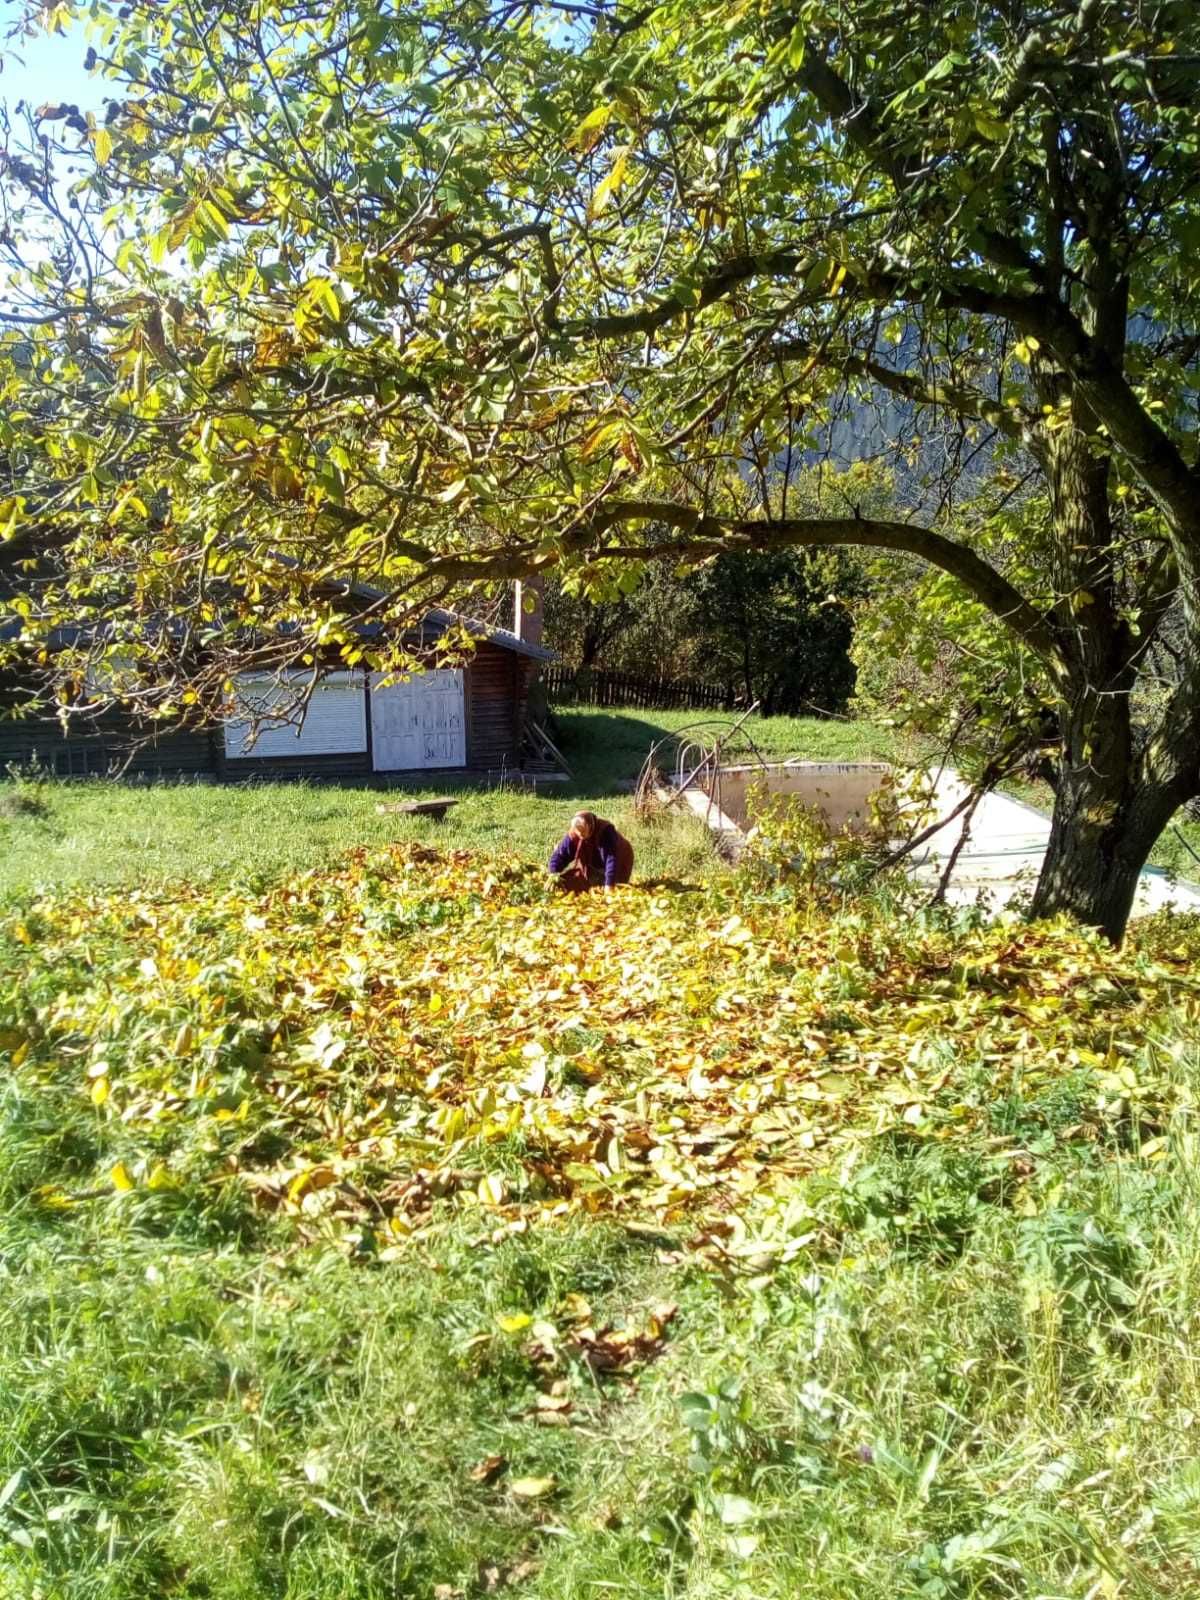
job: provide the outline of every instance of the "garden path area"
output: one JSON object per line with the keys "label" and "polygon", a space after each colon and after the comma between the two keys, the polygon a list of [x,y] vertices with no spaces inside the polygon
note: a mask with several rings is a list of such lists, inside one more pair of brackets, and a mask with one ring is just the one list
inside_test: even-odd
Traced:
{"label": "garden path area", "polygon": [[[949,901],[960,906],[982,902],[1000,908],[1016,897],[1029,895],[1040,872],[1050,836],[1050,815],[1010,795],[996,792],[983,797],[973,815],[968,841],[959,857],[946,894]],[[1170,907],[1183,911],[1200,911],[1200,886],[1173,876],[1161,867],[1151,865],[1142,871],[1132,914],[1139,917]],[[957,842],[962,824],[950,823],[931,838],[927,848],[934,858],[917,872],[924,883],[936,884],[943,864]],[[937,785],[936,814],[947,816],[967,791],[958,775],[947,771]]]}

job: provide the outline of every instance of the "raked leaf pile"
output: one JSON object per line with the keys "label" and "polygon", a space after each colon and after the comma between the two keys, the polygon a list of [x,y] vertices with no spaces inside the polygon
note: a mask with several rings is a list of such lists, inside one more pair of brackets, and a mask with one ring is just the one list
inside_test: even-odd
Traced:
{"label": "raked leaf pile", "polygon": [[[44,1185],[32,1197],[42,1207],[65,1210],[108,1195],[167,1203],[204,1185],[244,1185],[258,1207],[293,1213],[305,1232],[332,1233],[386,1258],[455,1207],[474,1207],[487,1234],[523,1228],[578,1210],[734,1241],[751,1200],[891,1127],[932,1135],[969,1124],[987,1099],[1075,1082],[1083,1109],[1071,1137],[1113,1138],[1149,1158],[1170,1113],[1155,1051],[1200,1026],[1195,922],[1145,924],[1120,953],[1069,925],[964,927],[946,921],[890,919],[871,909],[835,916],[727,884],[696,891],[644,888],[562,897],[532,868],[415,846],[348,856],[339,867],[252,889],[189,887],[45,897],[8,916],[0,930],[0,1050],[46,1094],[90,1104],[97,1125],[94,1161],[75,1187]],[[1017,1196],[1027,1157],[1013,1149],[1011,1181]]]}

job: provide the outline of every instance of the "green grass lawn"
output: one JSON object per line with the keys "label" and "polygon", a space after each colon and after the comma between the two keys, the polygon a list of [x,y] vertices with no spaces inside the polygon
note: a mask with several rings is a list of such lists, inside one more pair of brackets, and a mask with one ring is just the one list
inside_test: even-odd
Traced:
{"label": "green grass lawn", "polygon": [[969,917],[890,914],[868,900],[833,914],[725,875],[694,891],[559,897],[529,872],[466,871],[452,857],[413,850],[254,888],[60,893],[0,912],[0,1589],[3,1600],[850,1600],[1170,1600],[1200,1593],[1200,1189],[1196,1179],[1200,1069],[1195,923],[1141,924],[1121,954],[1072,929],[976,928]]}
{"label": "green grass lawn", "polygon": [[[693,819],[639,824],[627,790],[653,741],[692,717],[579,710],[560,718],[574,781],[536,795],[467,789],[445,824],[377,814],[381,791],[328,786],[8,785],[0,801],[0,1600],[994,1600],[1170,1600],[1200,1591],[1200,1191],[1196,1181],[1200,1073],[1195,921],[1140,925],[1120,955],[1069,929],[1025,930],[866,901],[830,914],[722,870]],[[403,841],[538,863],[580,805],[611,815],[635,838],[640,877],[674,886],[568,902],[528,875],[412,850],[344,864],[347,848]],[[890,737],[862,725],[777,719],[750,729],[765,756],[893,758]]]}
{"label": "green grass lawn", "polygon": [[[586,708],[558,712],[562,748],[573,770],[571,783],[543,786],[535,793],[462,786],[458,803],[443,823],[378,814],[378,805],[403,797],[366,786],[269,783],[222,786],[187,783],[48,782],[37,789],[36,812],[23,811],[12,782],[0,782],[0,892],[43,886],[151,882],[173,877],[222,880],[237,874],[283,871],[328,863],[348,848],[414,838],[536,862],[546,857],[575,809],[591,809],[612,818],[635,842],[638,876],[697,878],[716,865],[710,842],[693,818],[681,816],[647,829],[634,818],[629,787],[655,741],[698,722],[705,737],[733,721],[728,717],[703,718],[692,712],[616,712]],[[744,730],[764,757],[833,760],[913,758],[914,752],[891,732],[865,723],[781,717],[749,720]],[[1192,879],[1200,877],[1200,866],[1186,846],[1200,854],[1200,824],[1181,815],[1153,852],[1152,862]],[[1048,811],[1053,798],[1045,787],[1007,785],[1012,792]],[[456,792],[440,779],[435,792]]]}
{"label": "green grass lawn", "polygon": [[[324,864],[349,847],[416,838],[528,860],[545,859],[575,809],[591,809],[610,817],[634,839],[639,877],[703,873],[713,857],[702,827],[682,817],[676,825],[643,830],[633,818],[629,788],[656,739],[698,721],[692,712],[618,713],[584,709],[559,713],[563,751],[572,768],[572,783],[544,786],[535,794],[462,787],[458,804],[443,823],[378,814],[379,804],[404,797],[368,787],[275,783],[224,786],[165,783],[151,786],[108,782],[47,783],[40,791],[41,814],[23,813],[16,804],[12,784],[0,784],[0,891],[54,885],[142,882],[174,877],[222,879],[243,871],[274,872]],[[764,754],[829,760],[887,755],[894,747],[887,735],[858,723],[779,718],[750,720],[747,731]],[[455,792],[440,779],[435,792]],[[706,732],[731,719],[705,723]]]}

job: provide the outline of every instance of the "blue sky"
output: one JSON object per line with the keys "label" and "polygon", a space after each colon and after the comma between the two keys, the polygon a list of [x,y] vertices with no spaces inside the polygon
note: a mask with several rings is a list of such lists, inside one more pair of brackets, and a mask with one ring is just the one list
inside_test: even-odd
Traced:
{"label": "blue sky", "polygon": [[39,32],[32,40],[12,40],[5,37],[11,22],[15,21],[19,0],[0,0],[0,100],[11,107],[21,98],[35,106],[48,102],[74,102],[83,111],[98,109],[107,93],[110,98],[114,90],[98,75],[87,74],[82,64],[88,45],[82,27],[76,26],[66,35],[51,35]]}

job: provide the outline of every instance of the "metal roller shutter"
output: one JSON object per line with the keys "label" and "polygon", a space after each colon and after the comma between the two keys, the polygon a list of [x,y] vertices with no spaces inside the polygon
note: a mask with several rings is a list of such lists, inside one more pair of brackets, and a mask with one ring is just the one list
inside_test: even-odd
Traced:
{"label": "metal roller shutter", "polygon": [[243,675],[236,679],[237,700],[247,711],[248,719],[225,724],[225,754],[231,759],[365,752],[367,744],[364,680],[360,674],[344,672],[327,675],[315,688],[299,727],[294,722],[260,721],[257,738],[250,744],[254,717],[299,716],[296,704],[308,682],[302,675],[280,683],[270,679]]}

